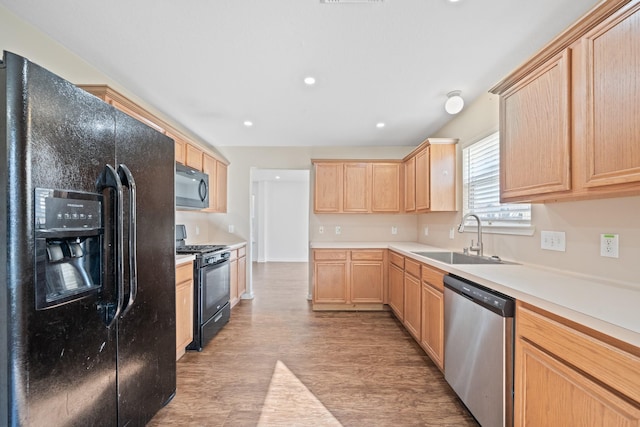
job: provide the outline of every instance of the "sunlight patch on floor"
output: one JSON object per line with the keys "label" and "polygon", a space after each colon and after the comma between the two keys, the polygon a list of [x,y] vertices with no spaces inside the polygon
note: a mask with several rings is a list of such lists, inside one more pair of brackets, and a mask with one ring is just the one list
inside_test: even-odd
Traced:
{"label": "sunlight patch on floor", "polygon": [[257,427],[296,426],[305,426],[342,427],[342,425],[329,411],[287,367],[281,361],[277,361]]}

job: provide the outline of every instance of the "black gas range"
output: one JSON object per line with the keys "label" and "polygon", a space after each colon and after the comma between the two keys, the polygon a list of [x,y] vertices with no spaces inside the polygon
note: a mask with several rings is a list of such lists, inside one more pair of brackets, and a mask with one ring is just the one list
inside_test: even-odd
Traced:
{"label": "black gas range", "polygon": [[230,320],[230,271],[229,264],[230,252],[228,246],[220,245],[185,245],[186,233],[185,225],[176,225],[176,254],[195,254],[194,271],[194,320],[193,341],[187,345],[187,349],[201,351],[206,345],[222,328]]}

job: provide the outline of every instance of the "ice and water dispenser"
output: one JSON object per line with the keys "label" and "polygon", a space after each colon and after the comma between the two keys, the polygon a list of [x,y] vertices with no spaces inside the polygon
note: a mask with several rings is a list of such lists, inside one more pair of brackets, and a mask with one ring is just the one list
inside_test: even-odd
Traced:
{"label": "ice and water dispenser", "polygon": [[102,195],[98,194],[39,188],[35,190],[35,227],[36,281],[36,309],[47,309],[95,294],[101,288],[102,252],[103,229],[102,224]]}

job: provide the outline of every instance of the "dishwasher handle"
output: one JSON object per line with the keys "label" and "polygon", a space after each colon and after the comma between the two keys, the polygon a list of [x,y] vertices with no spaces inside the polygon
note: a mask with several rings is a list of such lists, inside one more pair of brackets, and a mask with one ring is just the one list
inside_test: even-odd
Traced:
{"label": "dishwasher handle", "polygon": [[487,288],[463,278],[449,274],[444,277],[444,286],[460,295],[497,314],[503,317],[514,317],[515,307],[515,300],[512,298],[493,290]]}

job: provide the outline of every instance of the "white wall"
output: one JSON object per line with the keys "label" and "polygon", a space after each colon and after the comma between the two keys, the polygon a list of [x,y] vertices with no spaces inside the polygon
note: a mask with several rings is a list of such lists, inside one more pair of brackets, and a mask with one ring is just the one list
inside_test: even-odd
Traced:
{"label": "white wall", "polygon": [[309,181],[265,181],[263,199],[264,232],[261,237],[264,236],[263,242],[264,248],[264,261],[289,262],[308,262],[308,254],[309,214],[308,215]]}

